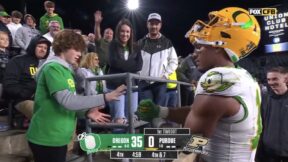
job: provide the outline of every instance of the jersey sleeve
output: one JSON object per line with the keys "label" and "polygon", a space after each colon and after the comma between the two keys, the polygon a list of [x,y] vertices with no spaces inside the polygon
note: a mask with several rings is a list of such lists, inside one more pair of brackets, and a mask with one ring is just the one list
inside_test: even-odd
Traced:
{"label": "jersey sleeve", "polygon": [[240,77],[233,71],[228,68],[215,68],[208,71],[204,74],[203,74],[198,83],[195,95],[203,94],[206,95],[213,95],[226,96],[230,96],[230,97],[239,95],[241,86],[240,81]]}
{"label": "jersey sleeve", "polygon": [[74,84],[74,81],[70,79],[64,77],[61,70],[58,68],[54,66],[47,65],[47,68],[46,66],[44,70],[43,68],[43,75],[44,75],[47,87],[48,90],[50,95],[53,95],[55,92],[60,91],[67,89],[69,90],[69,84]]}

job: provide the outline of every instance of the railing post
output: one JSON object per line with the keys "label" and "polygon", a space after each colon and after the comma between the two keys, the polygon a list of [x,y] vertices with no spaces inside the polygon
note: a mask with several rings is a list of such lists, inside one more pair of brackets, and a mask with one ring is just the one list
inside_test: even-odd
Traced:
{"label": "railing post", "polygon": [[[134,132],[134,125],[133,121],[134,119],[134,114],[132,106],[132,83],[133,79],[130,73],[127,73],[126,81],[127,89],[126,94],[127,92],[127,103],[128,101],[127,105],[129,114],[128,115],[129,121],[128,119],[129,123],[128,128],[129,129],[129,133],[134,134],[135,130]],[[129,162],[133,162],[134,161],[133,159],[129,159]]]}
{"label": "railing post", "polygon": [[133,79],[130,73],[127,73],[126,81],[127,89],[126,93],[127,95],[127,102],[128,100],[127,105],[129,114],[128,115],[129,121],[128,119],[129,123],[129,133],[134,133],[134,126],[133,119],[134,113],[132,107],[132,81]]}
{"label": "railing post", "polygon": [[179,83],[177,83],[177,99],[178,97],[177,101],[178,99],[177,106],[180,107],[181,107],[182,103],[181,102],[181,88]]}
{"label": "railing post", "polygon": [[[86,97],[89,93],[89,91],[90,87],[89,89],[90,83],[91,82],[86,79],[85,80],[85,87],[84,94]],[[86,118],[85,120],[86,124],[86,131],[87,133],[91,133],[92,132],[92,128],[90,126],[90,119]],[[88,162],[93,162],[92,153],[91,153],[87,155],[88,159]]]}

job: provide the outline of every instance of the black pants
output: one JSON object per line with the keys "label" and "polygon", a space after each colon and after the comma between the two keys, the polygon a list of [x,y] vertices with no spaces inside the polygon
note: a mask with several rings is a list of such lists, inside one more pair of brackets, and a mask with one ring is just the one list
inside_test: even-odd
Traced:
{"label": "black pants", "polygon": [[264,146],[262,142],[261,137],[260,139],[257,150],[255,160],[257,162],[288,162],[288,156],[281,156],[274,154],[276,153],[271,153],[274,151],[269,150],[266,148]]}
{"label": "black pants", "polygon": [[267,156],[267,154],[264,158],[262,157],[257,159],[256,162],[288,162],[288,157],[276,156]]}
{"label": "black pants", "polygon": [[34,158],[34,162],[64,162],[66,161],[67,145],[58,147],[43,146],[41,145],[34,144],[30,142],[29,141],[29,145],[32,151]]}
{"label": "black pants", "polygon": [[259,156],[259,154],[258,152],[258,156],[257,156],[255,161],[258,162],[288,162],[288,157],[279,156],[275,155],[271,155],[270,153],[265,153]]}

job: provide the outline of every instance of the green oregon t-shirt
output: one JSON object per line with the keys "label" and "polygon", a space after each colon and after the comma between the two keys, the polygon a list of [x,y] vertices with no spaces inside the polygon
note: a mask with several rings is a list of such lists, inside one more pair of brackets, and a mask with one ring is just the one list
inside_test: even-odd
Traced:
{"label": "green oregon t-shirt", "polygon": [[57,102],[53,95],[55,92],[67,89],[71,92],[75,93],[75,85],[72,71],[58,63],[54,62],[45,65],[39,74],[35,96],[34,112],[27,134],[28,141],[39,145],[48,146],[62,146],[66,145],[71,141],[76,124],[76,112],[69,110],[65,108]]}

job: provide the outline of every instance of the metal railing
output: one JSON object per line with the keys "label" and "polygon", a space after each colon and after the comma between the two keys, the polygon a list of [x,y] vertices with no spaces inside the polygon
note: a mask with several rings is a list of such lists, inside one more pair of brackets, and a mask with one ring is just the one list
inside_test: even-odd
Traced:
{"label": "metal railing", "polygon": [[[89,134],[90,133],[92,132],[92,128],[98,127],[99,128],[127,128],[128,126],[129,133],[134,133],[135,131],[134,126],[134,122],[129,121],[133,121],[133,117],[134,113],[132,110],[131,104],[132,84],[133,80],[141,80],[159,82],[174,83],[178,84],[177,85],[178,105],[176,106],[181,107],[181,98],[180,85],[184,85],[191,86],[191,84],[184,82],[176,81],[172,80],[162,79],[155,77],[140,76],[139,74],[127,73],[120,73],[118,74],[113,74],[98,76],[93,77],[85,78],[85,95],[90,94],[89,89],[90,83],[91,81],[108,80],[124,78],[126,78],[126,84],[127,88],[126,92],[128,101],[126,106],[128,107],[128,119],[129,123],[128,125],[118,124],[111,124],[107,125],[103,124],[98,124],[94,122],[93,123],[90,119],[86,119],[86,130]],[[92,162],[92,154],[88,154],[88,162]]]}

